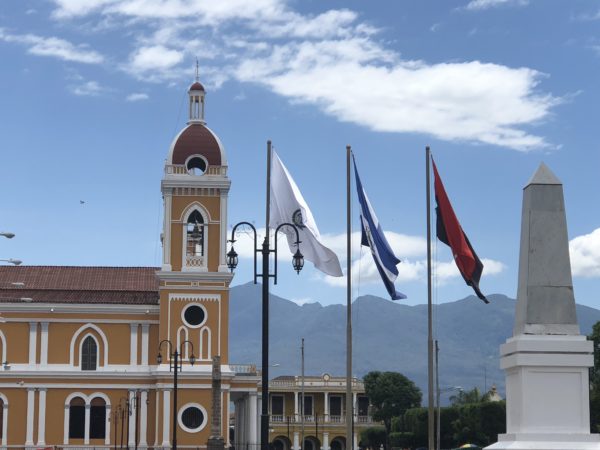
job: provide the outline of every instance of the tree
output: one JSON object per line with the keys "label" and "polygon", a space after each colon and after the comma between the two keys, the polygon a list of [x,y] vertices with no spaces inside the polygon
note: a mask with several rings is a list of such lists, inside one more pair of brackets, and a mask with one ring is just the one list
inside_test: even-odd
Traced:
{"label": "tree", "polygon": [[594,349],[594,366],[590,370],[590,421],[592,432],[598,432],[600,429],[600,352],[596,350],[600,348],[600,322],[593,325],[592,334],[587,338],[593,341]]}
{"label": "tree", "polygon": [[385,429],[379,426],[364,428],[360,433],[360,443],[361,448],[369,448],[372,450],[379,450],[381,445],[385,443],[386,438]]}
{"label": "tree", "polygon": [[390,448],[389,436],[391,431],[392,422],[392,418],[403,416],[406,410],[420,405],[422,397],[421,391],[410,379],[398,372],[386,372],[372,371],[364,376],[365,391],[373,408],[373,419],[377,421],[382,421],[384,425],[386,433],[386,448]]}
{"label": "tree", "polygon": [[453,405],[463,405],[475,403],[480,403],[488,401],[488,394],[484,394],[482,395],[477,387],[476,387],[469,391],[460,390],[457,394],[450,397],[450,400]]}

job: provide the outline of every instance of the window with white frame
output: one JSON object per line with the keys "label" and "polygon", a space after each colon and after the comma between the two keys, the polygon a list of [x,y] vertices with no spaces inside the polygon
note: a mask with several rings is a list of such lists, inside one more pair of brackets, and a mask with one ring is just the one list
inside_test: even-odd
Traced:
{"label": "window with white frame", "polygon": [[83,370],[92,371],[97,369],[97,362],[98,348],[97,344],[95,340],[92,336],[88,335],[84,340],[82,344],[81,351],[81,369]]}
{"label": "window with white frame", "polygon": [[199,211],[195,210],[189,215],[187,222],[186,243],[186,256],[199,258],[203,257],[205,253],[204,244],[204,220]]}
{"label": "window with white frame", "polygon": [[207,414],[205,409],[200,405],[196,403],[188,403],[179,410],[178,419],[179,426],[186,431],[190,433],[196,433],[202,430],[207,425]]}
{"label": "window with white frame", "polygon": [[313,415],[313,396],[311,395],[304,395],[304,400],[302,403],[302,395],[300,396],[301,402],[302,404],[303,402],[303,408],[300,409],[303,410],[303,414],[306,416],[310,416]]}
{"label": "window with white frame", "polygon": [[69,439],[83,439],[85,436],[85,402],[83,398],[79,397],[74,397],[69,404]]}
{"label": "window with white frame", "polygon": [[104,439],[106,431],[106,404],[105,400],[99,397],[95,397],[97,398],[92,399],[90,409],[90,421],[89,425],[90,429],[89,435],[91,439]]}
{"label": "window with white frame", "polygon": [[283,416],[284,414],[284,399],[283,395],[272,395],[271,398],[271,414],[274,416]]}

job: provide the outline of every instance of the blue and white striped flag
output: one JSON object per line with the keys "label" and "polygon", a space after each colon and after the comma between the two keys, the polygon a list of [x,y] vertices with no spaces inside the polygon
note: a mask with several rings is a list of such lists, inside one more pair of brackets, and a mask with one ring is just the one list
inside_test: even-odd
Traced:
{"label": "blue and white striped flag", "polygon": [[382,228],[363,188],[358,173],[353,155],[356,183],[358,194],[359,202],[361,206],[361,226],[362,230],[361,245],[370,247],[372,255],[383,282],[392,300],[398,300],[407,298],[405,295],[395,290],[394,282],[399,274],[396,265],[401,262],[394,254],[385,236]]}

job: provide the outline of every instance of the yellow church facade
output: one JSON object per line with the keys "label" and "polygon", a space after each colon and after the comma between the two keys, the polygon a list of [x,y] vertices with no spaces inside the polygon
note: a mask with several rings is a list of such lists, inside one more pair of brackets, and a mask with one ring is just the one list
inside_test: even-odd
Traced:
{"label": "yellow church facade", "polygon": [[[189,122],[173,142],[168,153],[161,188],[164,204],[162,267],[76,267],[40,266],[0,267],[0,446],[53,446],[172,447],[175,430],[178,447],[205,448],[213,426],[213,358],[220,357],[221,389],[220,433],[228,447],[230,407],[234,403],[246,411],[244,423],[239,423],[241,439],[256,445],[259,376],[248,366],[230,364],[228,352],[229,288],[232,278],[225,261],[227,238],[227,203],[231,181],[227,175],[227,161],[224,148],[216,135],[207,127],[204,118],[205,89],[197,80],[189,89]],[[178,360],[177,390],[174,383],[175,352]]]}

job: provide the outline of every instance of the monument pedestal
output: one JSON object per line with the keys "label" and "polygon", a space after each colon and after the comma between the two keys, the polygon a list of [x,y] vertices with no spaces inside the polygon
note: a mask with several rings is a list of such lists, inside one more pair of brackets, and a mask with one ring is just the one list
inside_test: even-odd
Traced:
{"label": "monument pedestal", "polygon": [[219,436],[210,436],[207,442],[207,450],[224,450],[225,446],[225,443],[223,438]]}
{"label": "monument pedestal", "polygon": [[501,367],[506,372],[507,433],[499,436],[497,442],[486,449],[539,450],[600,449],[600,435],[590,434],[589,407],[589,367],[593,366],[593,343],[580,335],[538,335],[520,334],[507,340],[501,347]]}

